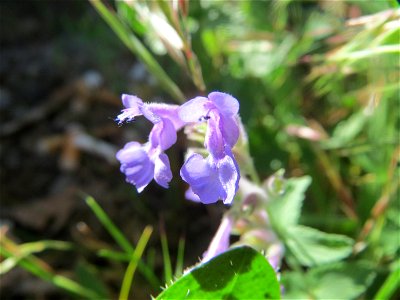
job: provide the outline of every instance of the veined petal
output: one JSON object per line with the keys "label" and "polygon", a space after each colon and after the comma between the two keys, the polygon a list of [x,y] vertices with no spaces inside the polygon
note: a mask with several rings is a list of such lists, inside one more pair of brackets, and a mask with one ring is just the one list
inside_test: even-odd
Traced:
{"label": "veined petal", "polygon": [[148,109],[156,115],[163,119],[167,119],[172,122],[176,131],[180,130],[185,124],[180,118],[178,114],[179,109],[179,105],[175,105],[160,103],[150,103],[146,105]]}
{"label": "veined petal", "polygon": [[153,178],[154,174],[154,163],[150,159],[148,155],[143,146],[136,142],[131,142],[126,144],[124,148],[119,151],[116,156],[121,164],[121,170],[126,176],[126,181],[136,186],[139,193],[148,185]]}
{"label": "veined petal", "polygon": [[160,185],[165,188],[168,188],[168,184],[171,180],[172,178],[172,172],[171,172],[169,160],[166,154],[162,153],[155,159],[154,163],[155,165],[154,174],[154,178],[156,182]]}
{"label": "veined petal", "polygon": [[217,108],[220,113],[226,116],[234,116],[238,113],[239,109],[239,103],[237,99],[228,94],[220,92],[213,92],[208,95],[208,97],[214,104]]}
{"label": "veined petal", "polygon": [[156,123],[151,131],[149,136],[149,140],[151,147],[151,148],[155,148],[160,147],[162,151],[163,151],[169,148],[176,142],[177,138],[176,132],[173,124],[170,120],[166,119],[163,118],[160,122]]}
{"label": "veined petal", "polygon": [[195,194],[191,188],[190,187],[186,190],[185,194],[185,198],[191,201],[196,202],[201,202],[199,197]]}
{"label": "veined petal", "polygon": [[122,102],[125,108],[136,109],[139,115],[140,114],[140,108],[143,104],[143,101],[138,97],[133,95],[123,94],[122,95]]}
{"label": "veined petal", "polygon": [[224,146],[225,142],[221,130],[222,125],[220,116],[217,111],[214,110],[210,112],[210,118],[208,121],[208,125],[205,138],[205,146],[208,151],[217,159],[221,158],[225,155],[224,152]]}
{"label": "veined petal", "polygon": [[185,122],[196,122],[203,121],[203,118],[208,115],[210,108],[209,106],[210,102],[206,97],[197,97],[193,99],[192,99],[180,106],[179,111],[178,113],[181,120]]}
{"label": "veined petal", "polygon": [[137,142],[130,142],[126,144],[125,144],[124,148],[118,151],[116,155],[116,157],[120,162],[122,164],[126,164],[132,161],[132,160],[136,160],[140,161],[144,159],[143,158],[147,157],[147,153],[144,150],[141,144]]}
{"label": "veined petal", "polygon": [[137,173],[133,176],[127,177],[127,181],[135,185],[138,192],[139,193],[141,193],[144,189],[152,180],[154,176],[154,163],[150,161],[149,161],[142,170],[142,171]]}
{"label": "veined petal", "polygon": [[226,195],[219,181],[217,169],[212,166],[209,159],[204,159],[201,155],[194,153],[187,160],[182,167],[180,172],[182,179],[188,183],[195,194],[199,197],[201,202],[205,204],[215,203],[220,199],[224,199]]}
{"label": "veined petal", "polygon": [[143,101],[139,98],[135,96],[131,95],[123,94],[122,97],[122,101],[125,108],[125,109],[122,110],[121,114],[118,115],[116,119],[118,122],[120,124],[124,122],[128,122],[132,121],[136,117],[142,115],[142,113]]}
{"label": "veined petal", "polygon": [[[239,186],[239,180],[240,178],[239,169],[236,162],[231,153],[228,153],[231,155],[227,155],[222,159],[218,161],[217,160],[217,164],[219,180],[227,196],[223,199],[224,204],[231,204]],[[229,150],[226,152],[230,152]]]}
{"label": "veined petal", "polygon": [[161,120],[160,116],[159,116],[152,111],[149,107],[150,104],[146,103],[142,106],[141,111],[142,113],[145,118],[154,124],[155,124],[161,121]]}
{"label": "veined petal", "polygon": [[238,123],[235,116],[233,117],[227,117],[221,114],[220,119],[221,117],[220,126],[220,130],[222,131],[222,135],[225,142],[227,144],[232,148],[236,143],[238,140],[240,132],[239,129]]}

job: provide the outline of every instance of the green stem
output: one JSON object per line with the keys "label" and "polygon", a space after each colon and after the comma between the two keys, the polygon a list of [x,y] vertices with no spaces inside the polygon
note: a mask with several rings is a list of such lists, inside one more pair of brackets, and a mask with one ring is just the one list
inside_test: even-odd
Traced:
{"label": "green stem", "polygon": [[169,254],[168,243],[167,237],[164,229],[162,225],[160,227],[160,235],[162,251],[164,266],[164,271],[165,281],[167,284],[171,282],[172,278],[172,266],[170,256]]}
{"label": "green stem", "polygon": [[147,226],[144,230],[140,238],[136,248],[132,255],[131,260],[126,270],[123,280],[119,297],[120,300],[127,300],[129,297],[130,288],[132,284],[133,277],[139,262],[142,256],[149,239],[151,235],[153,230],[151,226]]}
{"label": "green stem", "polygon": [[127,253],[130,254],[134,252],[134,249],[130,242],[127,240],[121,232],[114,224],[104,211],[97,203],[94,199],[94,198],[89,196],[85,198],[87,204],[92,210],[95,214],[99,220],[109,233],[123,250]]}
{"label": "green stem", "polygon": [[[135,250],[134,248],[121,232],[115,225],[103,210],[91,196],[86,197],[86,202],[95,214],[99,220],[116,242],[124,251],[126,256],[130,257]],[[141,260],[138,267],[140,271],[146,278],[155,288],[159,287],[159,283],[157,278],[153,271],[145,264]],[[125,258],[120,254],[113,256],[112,250],[104,250],[100,253],[105,256],[112,256],[116,260]]]}
{"label": "green stem", "polygon": [[[32,255],[28,255],[28,256],[20,258],[17,262],[18,265],[29,272],[38,277],[53,284],[58,287],[81,297],[89,299],[98,299],[99,295],[95,292],[82,286],[74,281],[70,279],[63,276],[57,275],[53,273],[45,268],[46,264],[45,264],[39,259]],[[18,256],[18,249],[17,245],[13,245],[11,241],[7,242],[8,246],[12,246],[12,249],[7,249],[1,245],[0,250],[1,255],[9,258]]]}
{"label": "green stem", "polygon": [[176,100],[181,103],[185,102],[185,97],[179,88],[170,78],[167,74],[141,42],[118,18],[118,17],[103,4],[101,0],[88,0],[99,13],[104,20],[113,30],[125,45],[146,65],[149,70],[157,79],[162,87]]}

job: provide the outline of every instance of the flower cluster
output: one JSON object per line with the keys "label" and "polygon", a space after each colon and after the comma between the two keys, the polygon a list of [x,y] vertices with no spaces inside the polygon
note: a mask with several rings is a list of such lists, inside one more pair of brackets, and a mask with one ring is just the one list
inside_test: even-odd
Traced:
{"label": "flower cluster", "polygon": [[233,154],[232,149],[239,137],[239,128],[237,118],[239,107],[238,101],[230,95],[219,92],[212,92],[206,97],[196,97],[180,106],[156,103],[145,103],[136,96],[122,95],[122,101],[125,108],[117,118],[118,123],[133,121],[135,117],[142,115],[154,124],[149,136],[148,142],[142,145],[137,142],[130,142],[116,154],[121,164],[121,170],[126,176],[127,181],[136,186],[139,193],[154,179],[160,185],[167,188],[172,176],[168,157],[164,152],[172,146],[177,140],[177,131],[187,125],[202,122],[207,122],[207,129],[204,145],[209,154],[206,158],[196,153],[190,154],[180,171],[181,178],[191,186],[186,194],[188,198],[207,204],[216,202],[221,199],[226,205],[231,203],[238,188],[240,176],[239,169]]}

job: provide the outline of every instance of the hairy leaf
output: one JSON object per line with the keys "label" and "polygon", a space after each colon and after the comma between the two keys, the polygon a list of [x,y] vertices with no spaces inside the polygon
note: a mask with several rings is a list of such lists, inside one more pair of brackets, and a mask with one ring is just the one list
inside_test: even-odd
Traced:
{"label": "hairy leaf", "polygon": [[267,261],[265,257],[250,247],[244,246],[235,248],[218,256],[206,263],[194,268],[188,273],[179,279],[158,296],[157,299],[261,299],[280,299],[280,288],[274,271]]}
{"label": "hairy leaf", "polygon": [[346,236],[342,235],[325,233],[309,227],[299,225],[288,229],[285,243],[291,252],[298,260],[302,264],[306,266],[314,266],[340,260],[350,255],[352,250],[353,240]]}

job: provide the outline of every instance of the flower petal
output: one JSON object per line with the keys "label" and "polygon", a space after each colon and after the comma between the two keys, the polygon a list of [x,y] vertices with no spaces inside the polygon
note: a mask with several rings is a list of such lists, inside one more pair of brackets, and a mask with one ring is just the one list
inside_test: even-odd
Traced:
{"label": "flower petal", "polygon": [[142,113],[145,118],[154,124],[155,124],[161,121],[161,118],[150,109],[149,108],[149,104],[145,103],[141,108]]}
{"label": "flower petal", "polygon": [[122,95],[122,102],[125,108],[127,108],[136,109],[139,114],[140,112],[140,108],[143,104],[143,101],[138,97],[133,95],[123,94]]}
{"label": "flower petal", "polygon": [[221,158],[225,155],[224,152],[224,144],[225,144],[221,130],[222,126],[220,116],[217,111],[210,111],[210,119],[208,120],[208,124],[205,139],[205,146],[208,151],[217,159]]}
{"label": "flower petal", "polygon": [[219,180],[227,196],[223,199],[224,204],[231,204],[239,186],[239,181],[240,177],[239,170],[238,166],[229,149],[225,151],[230,154],[226,156],[222,159],[217,162],[218,174]]}
{"label": "flower petal", "polygon": [[124,148],[119,151],[116,156],[121,164],[121,170],[126,176],[126,181],[136,186],[139,193],[148,185],[153,178],[154,174],[154,163],[150,159],[147,152],[145,151],[143,146],[136,142],[130,142],[124,146]]}
{"label": "flower petal", "polygon": [[234,116],[238,113],[239,109],[239,103],[237,99],[228,94],[220,92],[213,92],[208,95],[208,97],[214,104],[218,109],[218,111],[222,114],[226,116]]}
{"label": "flower petal", "polygon": [[178,113],[181,120],[185,122],[198,122],[203,120],[201,119],[208,115],[210,108],[209,106],[210,102],[207,98],[203,97],[197,97],[193,99],[192,99],[180,106],[179,111]]}
{"label": "flower petal", "polygon": [[218,255],[228,250],[230,243],[230,233],[233,225],[233,221],[231,217],[224,216],[219,227],[210,244],[207,250],[203,256],[202,263],[206,262]]}
{"label": "flower petal", "polygon": [[222,131],[222,135],[225,142],[227,144],[232,148],[236,143],[238,140],[240,132],[239,133],[239,128],[238,123],[236,119],[236,117],[227,117],[223,115],[221,115],[220,130]]}
{"label": "flower petal", "polygon": [[162,119],[162,121],[155,124],[152,129],[149,136],[149,140],[151,147],[151,148],[156,149],[154,148],[160,147],[162,151],[163,151],[169,148],[176,142],[177,138],[176,132],[173,124],[170,120],[166,119]]}
{"label": "flower petal", "polygon": [[161,153],[154,162],[155,163],[154,178],[156,182],[160,185],[165,188],[168,188],[168,183],[171,181],[172,177],[172,172],[171,172],[169,160],[166,154],[162,153]]}
{"label": "flower petal", "polygon": [[199,197],[195,194],[191,188],[190,187],[186,190],[185,194],[185,198],[191,201],[199,203],[200,202],[201,202]]}
{"label": "flower petal", "polygon": [[133,160],[142,160],[144,156],[146,158],[147,154],[143,149],[141,144],[137,142],[130,142],[126,144],[125,144],[124,148],[118,151],[116,155],[116,157],[120,162],[122,164],[126,164],[132,161]]}
{"label": "flower petal", "polygon": [[182,167],[180,172],[182,179],[188,183],[196,195],[199,196],[201,202],[205,204],[215,203],[220,199],[224,199],[226,195],[219,181],[217,169],[212,166],[209,159],[204,159],[201,155],[194,153],[187,160]]}
{"label": "flower petal", "polygon": [[144,189],[152,180],[154,176],[154,163],[149,160],[146,164],[143,165],[143,167],[142,171],[137,173],[133,176],[127,177],[127,181],[135,185],[138,192],[139,193],[141,193]]}
{"label": "flower petal", "polygon": [[129,122],[133,120],[137,116],[138,116],[142,115],[142,111],[143,101],[139,98],[135,96],[131,95],[123,94],[122,97],[122,101],[125,108],[121,111],[123,112],[117,116],[116,121],[120,124],[124,122]]}
{"label": "flower petal", "polygon": [[148,109],[149,110],[156,115],[163,119],[167,119],[171,121],[176,131],[180,130],[185,124],[180,118],[178,114],[179,109],[179,105],[173,105],[161,103],[150,103],[146,105]]}

